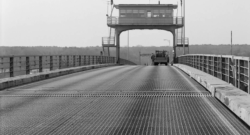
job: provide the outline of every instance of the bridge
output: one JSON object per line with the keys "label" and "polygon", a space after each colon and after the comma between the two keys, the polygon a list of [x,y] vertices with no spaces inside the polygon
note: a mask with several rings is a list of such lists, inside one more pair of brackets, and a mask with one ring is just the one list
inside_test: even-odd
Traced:
{"label": "bridge", "polygon": [[[248,77],[245,71],[249,69],[249,60],[242,57],[218,56],[206,55],[192,55],[191,54],[178,57],[179,62],[174,64],[174,66],[137,66],[130,62],[123,60],[123,65],[117,64],[114,57],[100,56],[21,56],[13,57],[11,56],[1,57],[1,70],[6,72],[0,74],[6,77],[1,79],[0,87],[2,91],[0,92],[1,104],[1,134],[110,134],[201,134],[249,134],[249,94],[248,85],[242,85],[242,81],[249,81],[241,77],[243,75]],[[237,70],[230,70],[230,63],[231,57],[238,68],[237,78],[232,81],[232,72]],[[233,86],[233,82],[240,84]],[[216,64],[221,63],[221,67]],[[243,72],[240,68],[244,68]]]}
{"label": "bridge", "polygon": [[[229,135],[250,135],[250,90],[249,86],[250,82],[249,78],[250,74],[250,59],[247,57],[243,57],[228,55],[219,55],[189,54],[176,56],[175,49],[181,46],[175,32],[179,28],[184,26],[183,17],[166,16],[177,6],[173,5],[121,5],[115,7],[122,10],[127,7],[154,8],[169,8],[169,10],[153,12],[138,11],[120,12],[122,16],[115,18],[108,15],[107,22],[108,26],[116,29],[115,37],[111,37],[103,38],[103,47],[116,47],[116,57],[105,55],[96,56],[92,55],[55,55],[33,56],[0,56],[0,102],[1,106],[0,111],[0,133],[5,135],[24,134],[94,134],[98,135],[103,134],[132,134],[161,135],[165,134],[174,135],[181,135],[185,134],[192,135],[210,134]],[[119,34],[125,30],[138,28],[141,29],[163,29],[171,32],[174,36],[173,53],[173,65],[163,66],[141,66],[120,57]],[[136,20],[125,18],[132,13],[149,16],[154,15],[161,18],[140,18]],[[188,46],[188,40],[183,42],[183,46]]]}

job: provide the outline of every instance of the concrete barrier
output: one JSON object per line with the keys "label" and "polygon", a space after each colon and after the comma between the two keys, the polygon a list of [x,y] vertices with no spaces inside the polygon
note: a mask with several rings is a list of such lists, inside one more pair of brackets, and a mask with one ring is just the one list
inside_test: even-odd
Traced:
{"label": "concrete barrier", "polygon": [[38,73],[36,74],[26,75],[9,78],[1,79],[0,82],[0,90],[4,90],[4,89],[13,87],[18,86],[25,84],[34,82],[47,79],[56,77],[68,74],[79,72],[87,70],[93,69],[110,66],[114,66],[117,64],[100,64],[98,65],[92,65],[77,67],[70,68],[64,69],[55,70],[51,71]]}
{"label": "concrete barrier", "polygon": [[247,124],[250,126],[250,95],[247,93],[222,80],[192,67],[180,64],[175,64],[176,68],[177,67],[186,73],[191,77],[198,82],[203,86],[216,98],[220,101],[226,106],[241,119]]}

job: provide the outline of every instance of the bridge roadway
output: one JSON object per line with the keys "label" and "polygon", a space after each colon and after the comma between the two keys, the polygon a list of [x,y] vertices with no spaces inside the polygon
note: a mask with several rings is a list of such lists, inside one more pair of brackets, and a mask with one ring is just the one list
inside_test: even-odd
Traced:
{"label": "bridge roadway", "polygon": [[181,71],[174,67],[166,66],[152,67],[154,66],[116,66],[106,68],[91,70],[42,81],[6,90],[0,92],[1,98],[1,110],[0,114],[1,134],[34,134],[38,135],[53,134],[94,134],[98,135],[103,134],[130,134],[161,135],[165,134],[174,135],[193,135],[218,134],[222,135],[239,134],[250,135],[250,129],[236,118],[233,114],[214,98],[202,87]]}

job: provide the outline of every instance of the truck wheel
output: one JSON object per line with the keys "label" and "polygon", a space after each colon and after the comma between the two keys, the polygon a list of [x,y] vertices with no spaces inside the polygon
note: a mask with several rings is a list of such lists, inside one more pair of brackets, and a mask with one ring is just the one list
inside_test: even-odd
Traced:
{"label": "truck wheel", "polygon": [[168,66],[168,63],[165,63],[166,66]]}
{"label": "truck wheel", "polygon": [[159,63],[154,63],[155,66],[159,65],[157,64]]}

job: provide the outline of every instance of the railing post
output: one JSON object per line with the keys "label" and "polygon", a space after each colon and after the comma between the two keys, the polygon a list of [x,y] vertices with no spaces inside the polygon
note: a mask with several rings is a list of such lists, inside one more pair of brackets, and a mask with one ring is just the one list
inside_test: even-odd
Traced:
{"label": "railing post", "polygon": [[10,77],[14,77],[14,57],[10,57],[9,70]]}
{"label": "railing post", "polygon": [[91,63],[91,56],[89,54],[88,59],[88,65],[92,64]]}
{"label": "railing post", "polygon": [[60,54],[59,59],[59,69],[62,69],[62,56]]}
{"label": "railing post", "polygon": [[86,65],[89,65],[89,56],[86,56]]}
{"label": "railing post", "polygon": [[69,55],[65,56],[67,57],[66,65],[68,69],[69,67]]}
{"label": "railing post", "polygon": [[98,56],[98,63],[101,64],[101,56]]}
{"label": "railing post", "polygon": [[101,56],[96,56],[97,62],[97,64],[101,64],[100,57]]}
{"label": "railing post", "polygon": [[227,82],[230,83],[230,62],[229,64],[230,59],[228,58],[226,58],[227,60],[226,59],[228,71],[227,69],[228,72],[227,73]]}
{"label": "railing post", "polygon": [[250,58],[248,58],[248,92],[250,95],[250,86],[249,88],[250,84],[250,77],[249,79],[250,75]]}
{"label": "railing post", "polygon": [[50,56],[50,71],[53,70],[53,56]]}
{"label": "railing post", "polygon": [[26,75],[30,74],[30,58],[28,57],[26,57]]}
{"label": "railing post", "polygon": [[76,59],[75,55],[73,55],[73,67],[75,67],[75,59]]}
{"label": "railing post", "polygon": [[82,61],[81,63],[82,59],[82,57],[83,56],[79,55],[79,65],[80,67],[82,65]]}
{"label": "railing post", "polygon": [[39,56],[39,72],[42,72],[43,71],[43,67],[42,63],[43,61],[42,56]]}
{"label": "railing post", "polygon": [[96,56],[92,56],[93,60],[92,58],[93,64],[94,65],[98,64],[97,63],[97,61]]}
{"label": "railing post", "polygon": [[84,65],[88,65],[86,63],[86,56],[84,54]]}

